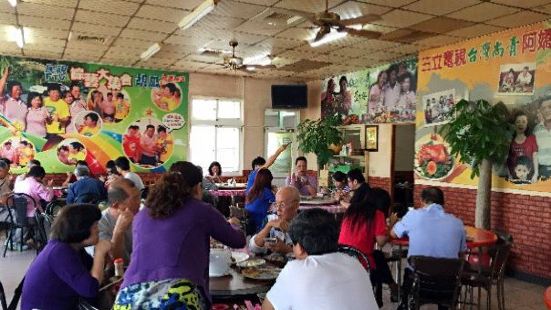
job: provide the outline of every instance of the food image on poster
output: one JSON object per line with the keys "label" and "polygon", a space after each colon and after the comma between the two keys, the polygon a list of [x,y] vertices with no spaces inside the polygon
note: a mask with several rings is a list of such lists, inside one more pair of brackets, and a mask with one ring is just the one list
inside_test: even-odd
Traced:
{"label": "food image on poster", "polygon": [[454,168],[455,160],[450,154],[449,146],[440,135],[432,134],[417,142],[416,146],[416,150],[414,166],[415,173],[420,177],[433,180],[441,180],[450,175]]}
{"label": "food image on poster", "polygon": [[153,168],[161,165],[169,159],[172,154],[174,146],[174,140],[169,128],[156,119],[150,118],[142,118],[130,124],[122,139],[122,144],[125,155],[133,163],[147,169]]}

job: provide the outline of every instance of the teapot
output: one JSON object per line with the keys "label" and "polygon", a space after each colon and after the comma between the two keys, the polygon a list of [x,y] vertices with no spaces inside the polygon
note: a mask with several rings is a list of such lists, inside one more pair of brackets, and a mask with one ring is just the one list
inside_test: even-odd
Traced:
{"label": "teapot", "polygon": [[228,248],[224,249],[216,248],[210,250],[209,265],[209,277],[216,277],[223,276],[228,274],[231,263],[231,252]]}

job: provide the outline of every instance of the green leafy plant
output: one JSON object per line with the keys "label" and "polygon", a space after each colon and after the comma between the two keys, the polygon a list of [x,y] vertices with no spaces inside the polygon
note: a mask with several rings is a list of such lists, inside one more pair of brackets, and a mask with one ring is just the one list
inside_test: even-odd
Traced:
{"label": "green leafy plant", "polygon": [[314,153],[317,157],[317,162],[320,169],[326,164],[333,155],[332,151],[328,147],[332,144],[340,144],[342,141],[342,134],[337,128],[341,122],[339,114],[321,119],[315,120],[306,119],[299,124],[297,128],[298,133],[297,137],[298,141],[298,148],[305,153]]}
{"label": "green leafy plant", "polygon": [[479,177],[478,184],[475,223],[477,227],[490,229],[490,202],[492,174],[492,165],[504,163],[508,153],[512,127],[508,120],[509,113],[505,105],[501,102],[493,105],[484,100],[472,101],[460,100],[451,111],[452,119],[441,128],[440,132],[451,148],[451,154],[459,157],[460,161],[471,166],[472,170],[471,178]]}

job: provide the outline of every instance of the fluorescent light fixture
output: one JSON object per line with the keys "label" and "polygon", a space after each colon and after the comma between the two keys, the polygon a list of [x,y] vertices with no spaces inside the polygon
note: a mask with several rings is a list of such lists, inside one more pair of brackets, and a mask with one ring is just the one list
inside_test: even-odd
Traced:
{"label": "fluorescent light fixture", "polygon": [[257,69],[253,66],[246,66],[246,70],[250,71],[254,71]]}
{"label": "fluorescent light fixture", "polygon": [[23,28],[15,27],[16,26],[11,26],[9,29],[9,41],[16,42],[16,43],[19,48],[23,48],[23,47],[25,43],[24,37]]}
{"label": "fluorescent light fixture", "polygon": [[303,17],[296,15],[288,19],[287,20],[287,25],[293,24],[294,23],[302,19],[302,18]]}
{"label": "fluorescent light fixture", "polygon": [[321,40],[313,42],[314,38],[309,43],[311,47],[317,47],[327,43],[341,39],[347,36],[348,33],[344,32],[332,31],[330,33],[324,36]]}
{"label": "fluorescent light fixture", "polygon": [[183,30],[188,29],[209,13],[214,9],[218,0],[206,0],[199,5],[189,14],[184,17],[178,24],[179,28]]}
{"label": "fluorescent light fixture", "polygon": [[148,49],[141,54],[140,57],[143,61],[146,61],[159,51],[161,48],[161,47],[159,43],[154,43],[156,44],[151,45]]}
{"label": "fluorescent light fixture", "polygon": [[8,0],[9,4],[13,7],[16,7],[17,3],[17,0]]}

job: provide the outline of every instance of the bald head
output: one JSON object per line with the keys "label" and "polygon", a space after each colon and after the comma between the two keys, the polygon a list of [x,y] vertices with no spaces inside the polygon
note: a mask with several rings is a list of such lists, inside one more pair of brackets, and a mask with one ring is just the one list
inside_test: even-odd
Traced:
{"label": "bald head", "polygon": [[298,190],[294,187],[282,187],[276,194],[276,202],[278,206],[277,211],[278,216],[286,221],[290,221],[296,216],[300,201],[300,194]]}
{"label": "bald head", "polygon": [[300,194],[298,190],[294,187],[288,186],[287,187],[283,187],[278,190],[277,195],[281,196],[284,200],[289,201],[300,201]]}

